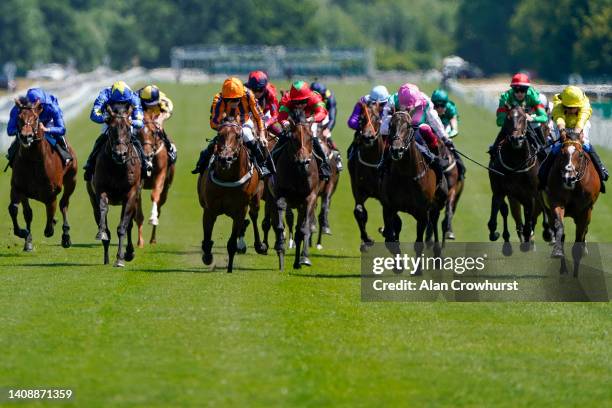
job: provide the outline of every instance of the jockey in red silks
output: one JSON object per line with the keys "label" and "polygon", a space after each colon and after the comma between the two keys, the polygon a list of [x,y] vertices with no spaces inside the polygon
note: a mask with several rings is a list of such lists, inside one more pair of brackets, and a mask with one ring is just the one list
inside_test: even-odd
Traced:
{"label": "jockey in red silks", "polygon": [[262,110],[263,114],[264,125],[267,128],[276,122],[279,112],[279,103],[276,94],[276,87],[270,82],[266,73],[262,71],[254,71],[249,74],[249,76],[245,86],[252,91],[258,104]]}

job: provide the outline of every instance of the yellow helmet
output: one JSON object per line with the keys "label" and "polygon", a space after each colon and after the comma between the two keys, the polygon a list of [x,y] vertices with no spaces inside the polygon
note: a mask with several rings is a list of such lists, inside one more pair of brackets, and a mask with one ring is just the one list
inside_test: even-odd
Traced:
{"label": "yellow helmet", "polygon": [[568,86],[561,92],[560,97],[563,106],[570,108],[581,107],[584,101],[585,96],[583,91],[579,87],[573,86]]}
{"label": "yellow helmet", "polygon": [[222,97],[230,99],[240,98],[244,96],[245,94],[244,86],[242,82],[239,78],[234,77],[230,77],[224,81],[222,89]]}
{"label": "yellow helmet", "polygon": [[148,85],[141,89],[139,93],[140,98],[144,105],[148,106],[152,106],[157,105],[160,101],[160,93],[159,88],[155,85]]}

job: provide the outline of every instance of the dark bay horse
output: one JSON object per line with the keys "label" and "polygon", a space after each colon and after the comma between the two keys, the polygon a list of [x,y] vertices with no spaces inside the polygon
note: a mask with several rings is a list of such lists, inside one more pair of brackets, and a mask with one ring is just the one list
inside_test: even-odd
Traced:
{"label": "dark bay horse", "polygon": [[368,198],[374,198],[380,201],[380,189],[378,172],[377,168],[384,151],[384,142],[379,133],[381,108],[380,104],[363,104],[359,121],[360,127],[356,134],[348,159],[348,167],[351,183],[351,187],[355,204],[353,214],[359,228],[361,240],[360,248],[362,252],[367,250],[374,242],[367,233],[366,227],[368,216],[365,204]]}
{"label": "dark bay horse", "polygon": [[[234,257],[237,251],[237,239],[244,230],[245,218],[248,212],[259,211],[259,174],[249,157],[248,151],[242,140],[242,128],[237,122],[227,121],[219,128],[215,153],[216,161],[198,178],[198,190],[199,202],[203,209],[203,230],[204,238],[202,242],[202,260],[205,265],[210,265],[213,260],[212,248],[213,244],[212,235],[215,222],[219,215],[226,215],[232,218],[232,231],[226,245],[229,257],[227,268],[227,272],[232,272]],[[256,252],[263,252],[263,247],[256,232],[255,246]],[[257,219],[257,214],[250,214],[252,218]]]}
{"label": "dark bay horse", "polygon": [[[32,104],[25,97],[14,100],[19,109],[18,130],[17,138],[19,145],[19,149],[13,162],[12,171],[9,211],[13,224],[13,230],[15,235],[25,240],[24,251],[30,251],[34,248],[32,244],[31,225],[33,213],[29,203],[30,198],[44,203],[46,207],[46,223],[44,234],[48,238],[54,234],[55,216],[57,204],[57,197],[63,189],[64,191],[59,204],[63,219],[63,231],[61,243],[64,248],[71,247],[71,239],[69,233],[70,228],[67,217],[70,196],[74,191],[76,185],[77,163],[76,155],[72,148],[68,146],[69,151],[73,159],[68,165],[64,166],[60,155],[55,153],[45,136],[39,120],[39,116],[43,109],[39,101]],[[19,202],[22,204],[26,225],[25,229],[20,228],[17,218]]]}
{"label": "dark bay horse", "polygon": [[459,200],[463,191],[465,181],[460,179],[459,170],[457,164],[456,158],[449,148],[443,143],[438,143],[438,146],[433,149],[434,153],[446,159],[450,163],[444,171],[448,187],[448,194],[445,206],[445,216],[442,222],[443,243],[447,239],[454,240],[455,236],[452,227],[452,222],[457,206]]}
{"label": "dark bay horse", "polygon": [[311,232],[311,219],[316,202],[320,186],[317,164],[312,152],[313,135],[311,122],[306,120],[304,112],[294,113],[290,117],[291,138],[275,156],[275,163],[277,171],[276,178],[268,178],[269,188],[274,198],[273,224],[276,235],[275,248],[279,258],[279,269],[284,271],[285,238],[284,233],[284,226],[285,210],[293,208],[297,209],[297,230],[295,236],[295,258],[293,266],[296,270],[303,265],[310,266],[308,243]]}
{"label": "dark bay horse", "polygon": [[[124,267],[124,261],[130,261],[134,259],[134,248],[131,235],[134,216],[136,212],[142,184],[140,158],[131,138],[132,127],[130,118],[132,111],[132,107],[125,104],[117,104],[106,107],[109,114],[106,143],[97,155],[95,171],[92,180],[86,184],[92,206],[95,220],[98,227],[96,239],[102,241],[104,249],[104,265],[109,263],[108,251],[111,237],[107,221],[109,205],[121,205],[121,216],[117,231],[119,240],[117,256],[114,267]],[[124,250],[126,236],[127,234],[127,246]]]}
{"label": "dark bay horse", "polygon": [[[532,239],[538,216],[542,211],[541,197],[537,189],[538,185],[537,175],[540,164],[537,158],[537,150],[528,139],[528,130],[527,114],[521,106],[508,107],[508,112],[500,133],[501,140],[493,158],[490,163],[490,167],[504,174],[502,175],[489,170],[489,176],[492,193],[491,214],[488,224],[490,241],[496,241],[499,237],[497,230],[497,213],[501,212],[503,219],[504,254],[509,255],[513,252],[509,241],[510,235],[507,224],[508,208],[504,197],[508,197],[512,214],[515,221],[518,234],[521,243],[520,247],[522,251],[528,251],[532,244]],[[547,218],[544,216],[544,232],[545,240],[550,234]],[[525,219],[523,224],[521,213],[522,206]]]}
{"label": "dark bay horse", "polygon": [[381,199],[383,207],[384,229],[383,233],[388,248],[393,252],[399,252],[398,242],[402,225],[397,211],[407,212],[417,220],[417,225],[415,249],[418,255],[422,253],[424,232],[430,222],[434,231],[435,241],[434,250],[437,255],[441,251],[438,241],[438,230],[437,226],[440,210],[444,204],[437,193],[436,174],[426,163],[416,145],[415,132],[411,125],[411,117],[408,112],[398,111],[393,116],[391,120],[389,139],[389,152],[391,160],[390,167],[385,174],[381,183]]}
{"label": "dark bay horse", "polygon": [[[156,230],[159,223],[159,217],[161,213],[161,208],[165,204],[170,187],[174,177],[175,169],[175,163],[170,163],[167,150],[161,136],[161,132],[165,132],[150,115],[149,113],[145,113],[145,119],[144,126],[138,131],[138,136],[143,147],[146,159],[151,162],[153,169],[149,178],[144,174],[143,181],[143,188],[146,190],[151,190],[151,195],[152,207],[149,222],[152,226],[152,231],[149,243],[156,244]],[[144,246],[143,231],[143,227],[144,217],[142,209],[142,195],[138,202],[138,207],[136,215],[136,220],[138,228],[138,240],[137,245],[142,248]]]}
{"label": "dark bay horse", "polygon": [[600,178],[591,160],[579,140],[579,135],[562,130],[561,135],[562,149],[555,159],[548,177],[544,200],[550,211],[551,219],[553,220],[556,237],[551,256],[558,258],[564,258],[563,244],[565,239],[564,222],[564,216],[573,218],[576,226],[575,239],[572,249],[572,255],[574,259],[574,276],[578,276],[578,269],[581,257],[586,253],[585,240],[591,218],[592,210],[598,198],[600,190]]}

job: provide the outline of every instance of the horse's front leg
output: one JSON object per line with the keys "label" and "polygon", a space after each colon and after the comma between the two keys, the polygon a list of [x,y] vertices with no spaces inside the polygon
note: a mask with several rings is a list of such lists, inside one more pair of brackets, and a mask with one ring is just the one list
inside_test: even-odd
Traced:
{"label": "horse's front leg", "polygon": [[582,257],[588,253],[586,246],[586,235],[588,231],[588,227],[590,223],[592,211],[592,208],[589,208],[581,214],[576,220],[575,241],[572,248],[572,255],[574,262],[574,271],[573,273],[574,277],[578,277],[579,268]]}
{"label": "horse's front leg", "polygon": [[520,246],[520,250],[524,252],[528,252],[531,246],[531,242],[533,235],[534,223],[535,203],[532,198],[529,203],[524,207],[524,212],[525,222],[523,228],[521,232],[522,236],[522,241]]}
{"label": "horse's front leg", "polygon": [[279,259],[279,268],[282,272],[284,269],[285,242],[284,233],[284,222],[285,212],[287,208],[287,203],[285,197],[281,197],[276,200],[275,205],[275,210],[273,213],[273,224],[276,236],[275,246],[274,247],[277,252]]}
{"label": "horse's front leg", "polygon": [[[497,241],[500,235],[497,231],[497,217],[500,209],[500,199],[497,194],[493,194],[491,201],[491,209],[490,218],[487,225],[489,230],[489,241]],[[501,201],[504,201],[502,196]]]}
{"label": "horse's front leg", "polygon": [[202,223],[203,227],[203,231],[202,252],[203,250],[202,260],[205,265],[210,265],[213,260],[212,248],[214,243],[212,239],[212,234],[214,226],[217,216],[213,211],[205,207],[203,213]]}
{"label": "horse's front leg", "polygon": [[143,248],[144,246],[143,230],[144,216],[142,208],[142,198],[139,198],[137,204],[135,219],[137,226],[138,234],[137,245],[139,248]]}
{"label": "horse's front leg", "polygon": [[439,241],[439,234],[438,225],[440,214],[440,210],[436,208],[430,211],[430,217],[429,224],[433,231],[434,242],[433,246],[434,256],[439,257],[441,254],[441,247]]}
{"label": "horse's front leg", "polygon": [[565,210],[563,207],[557,206],[552,207],[553,222],[555,233],[555,241],[552,252],[551,256],[555,258],[564,258],[564,250],[563,246],[564,240],[564,228],[563,221]]}
{"label": "horse's front leg", "polygon": [[227,272],[231,273],[233,269],[233,265],[234,257],[237,251],[237,242],[238,236],[243,232],[243,228],[247,211],[246,205],[240,212],[232,217],[233,220],[231,233],[226,245],[228,253],[228,261]]}
{"label": "horse's front leg", "polygon": [[[310,239],[312,233],[311,222],[314,217],[314,209],[316,205],[317,197],[317,192],[312,192],[307,198],[305,206],[300,207],[300,214],[298,216],[298,223],[299,229],[298,234],[301,234],[304,243],[299,260],[299,265],[311,266],[312,264],[309,258],[309,247],[307,244]],[[296,241],[296,255],[298,246]]]}
{"label": "horse's front leg", "polygon": [[255,251],[259,254],[266,254],[268,249],[266,244],[262,243],[261,240],[258,222],[258,218],[260,207],[260,201],[259,197],[256,193],[252,198],[249,207],[249,215],[253,227],[254,239],[254,245]]}
{"label": "horse's front leg", "polygon": [[106,224],[107,222],[108,206],[108,198],[106,193],[102,192],[97,197],[99,213],[98,232],[96,236],[96,240],[108,241],[109,239],[108,235],[106,232],[108,228]]}
{"label": "horse's front leg", "polygon": [[[126,252],[124,249],[125,239],[129,229],[131,232],[130,224],[132,223],[137,204],[139,192],[138,193],[137,187],[134,187],[122,204],[121,219],[117,229],[118,239],[118,247],[117,258],[114,267],[123,267],[126,259]],[[133,246],[131,258],[133,259]]]}
{"label": "horse's front leg", "polygon": [[445,206],[445,216],[442,222],[443,242],[447,239],[451,240],[455,240],[455,235],[452,228],[452,221],[454,214],[455,203],[456,197],[456,189],[454,186],[449,193],[448,199]]}

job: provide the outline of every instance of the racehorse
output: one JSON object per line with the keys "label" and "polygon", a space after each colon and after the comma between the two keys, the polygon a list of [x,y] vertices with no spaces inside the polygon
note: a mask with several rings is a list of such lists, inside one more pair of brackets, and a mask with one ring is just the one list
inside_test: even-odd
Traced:
{"label": "racehorse", "polygon": [[355,203],[353,214],[359,228],[361,240],[360,249],[364,253],[374,242],[367,233],[366,227],[368,216],[365,204],[368,198],[374,198],[380,201],[380,189],[378,172],[377,168],[384,151],[384,142],[379,133],[380,125],[380,116],[382,108],[379,104],[362,104],[361,114],[359,120],[360,127],[356,132],[356,136],[348,157],[348,167],[351,183],[351,187]]}
{"label": "racehorse", "polygon": [[435,172],[426,163],[416,145],[415,132],[411,125],[411,117],[409,113],[404,111],[397,111],[392,117],[389,138],[390,145],[389,150],[391,161],[389,169],[385,174],[381,183],[381,198],[383,209],[384,229],[383,234],[388,248],[396,254],[399,250],[398,244],[402,224],[397,211],[407,212],[412,215],[417,222],[415,249],[419,256],[423,250],[423,235],[430,222],[435,236],[434,253],[439,256],[440,250],[437,225],[440,211],[444,204],[440,199],[440,194],[436,193],[437,188]]}
{"label": "racehorse", "polygon": [[577,134],[562,130],[561,135],[562,150],[556,157],[549,174],[545,194],[545,202],[550,210],[556,237],[552,252],[552,256],[556,258],[564,258],[563,244],[565,239],[564,222],[564,217],[573,217],[576,226],[575,239],[572,249],[572,255],[574,259],[574,276],[578,276],[578,269],[581,257],[586,253],[585,240],[591,218],[591,213],[600,192],[600,178],[590,158],[585,152]]}
{"label": "racehorse", "polygon": [[[443,243],[447,239],[454,240],[455,236],[452,227],[452,221],[460,198],[464,187],[464,180],[460,179],[459,171],[455,157],[449,148],[443,143],[438,143],[438,146],[433,149],[434,153],[446,159],[449,164],[444,171],[448,187],[448,194],[445,206],[445,216],[442,222]],[[428,236],[429,234],[430,228],[428,228]]]}
{"label": "racehorse", "polygon": [[[75,153],[69,145],[68,149],[73,160],[64,167],[60,154],[54,154],[53,149],[46,137],[39,121],[39,117],[43,109],[39,100],[33,104],[25,97],[15,99],[15,104],[19,110],[17,139],[19,143],[19,149],[12,164],[12,172],[9,211],[13,224],[13,230],[15,235],[25,240],[24,251],[29,251],[33,250],[31,227],[33,213],[29,203],[30,198],[44,203],[46,207],[46,224],[44,232],[45,237],[50,237],[54,234],[55,216],[58,195],[64,189],[59,205],[63,220],[61,244],[65,248],[71,247],[71,239],[69,234],[70,226],[68,222],[67,215],[70,197],[74,191],[76,185],[77,161]],[[22,204],[26,225],[25,229],[20,228],[17,218],[19,202]]]}
{"label": "racehorse", "polygon": [[[139,130],[138,136],[143,147],[146,160],[151,163],[153,169],[150,176],[143,177],[143,188],[146,190],[151,190],[151,195],[152,207],[149,222],[152,226],[152,231],[149,243],[156,244],[156,230],[158,225],[162,207],[166,202],[169,189],[174,178],[175,164],[169,162],[169,156],[164,143],[161,137],[161,132],[165,132],[150,115],[149,113],[145,113],[145,117],[144,126]],[[143,225],[144,217],[142,209],[142,195],[138,202],[138,209],[135,217],[138,228],[138,240],[137,244],[141,249],[144,245],[143,234]]]}
{"label": "racehorse", "polygon": [[273,152],[277,172],[276,177],[268,179],[269,189],[273,196],[274,203],[273,224],[276,235],[275,248],[279,258],[279,270],[284,270],[285,241],[284,232],[284,216],[287,209],[296,208],[298,212],[297,221],[297,230],[295,236],[295,251],[294,269],[298,269],[303,265],[310,266],[308,243],[311,232],[311,220],[320,185],[316,160],[313,160],[312,146],[313,140],[312,123],[306,120],[304,111],[292,112],[289,121],[290,125],[291,139],[277,152]]}
{"label": "racehorse", "polygon": [[[92,206],[95,220],[98,227],[97,240],[102,240],[104,251],[104,265],[109,263],[108,251],[111,237],[107,221],[109,205],[121,205],[121,216],[117,231],[119,240],[117,256],[114,266],[121,267],[125,265],[124,261],[130,261],[134,259],[134,248],[131,235],[134,217],[136,212],[142,186],[140,157],[132,141],[131,106],[119,103],[107,106],[109,118],[107,122],[108,127],[106,131],[107,139],[104,146],[97,155],[95,170],[92,180],[86,184]],[[127,247],[123,249],[127,234]]]}
{"label": "racehorse", "polygon": [[[539,215],[542,211],[543,207],[540,196],[537,189],[538,181],[537,175],[540,164],[537,157],[537,149],[528,139],[527,131],[530,131],[527,120],[527,114],[521,106],[508,107],[508,112],[503,126],[500,131],[501,140],[489,166],[496,171],[489,171],[489,176],[492,193],[491,214],[488,222],[489,234],[489,239],[495,242],[499,237],[497,230],[497,213],[501,212],[503,219],[504,254],[509,255],[513,252],[509,241],[510,235],[507,224],[508,208],[504,197],[508,197],[512,214],[515,221],[518,234],[521,243],[520,248],[524,252],[530,249],[535,226]],[[544,213],[544,239],[548,241],[551,235],[546,215]],[[525,223],[522,222],[521,205],[524,211]]]}
{"label": "racehorse", "polygon": [[[232,272],[234,257],[237,251],[237,240],[243,230],[247,211],[251,212],[251,217],[257,220],[257,215],[252,213],[259,210],[259,202],[258,189],[260,180],[259,175],[253,163],[249,157],[248,150],[243,143],[241,126],[232,119],[228,119],[220,126],[214,153],[216,158],[213,165],[208,168],[198,179],[198,190],[199,202],[203,209],[203,228],[204,238],[202,242],[202,260],[205,265],[210,265],[213,260],[212,248],[213,244],[212,235],[215,222],[218,216],[223,214],[232,218],[232,231],[226,245],[229,257],[227,268],[227,272]],[[257,252],[263,252],[263,247],[256,233],[255,246]]]}

